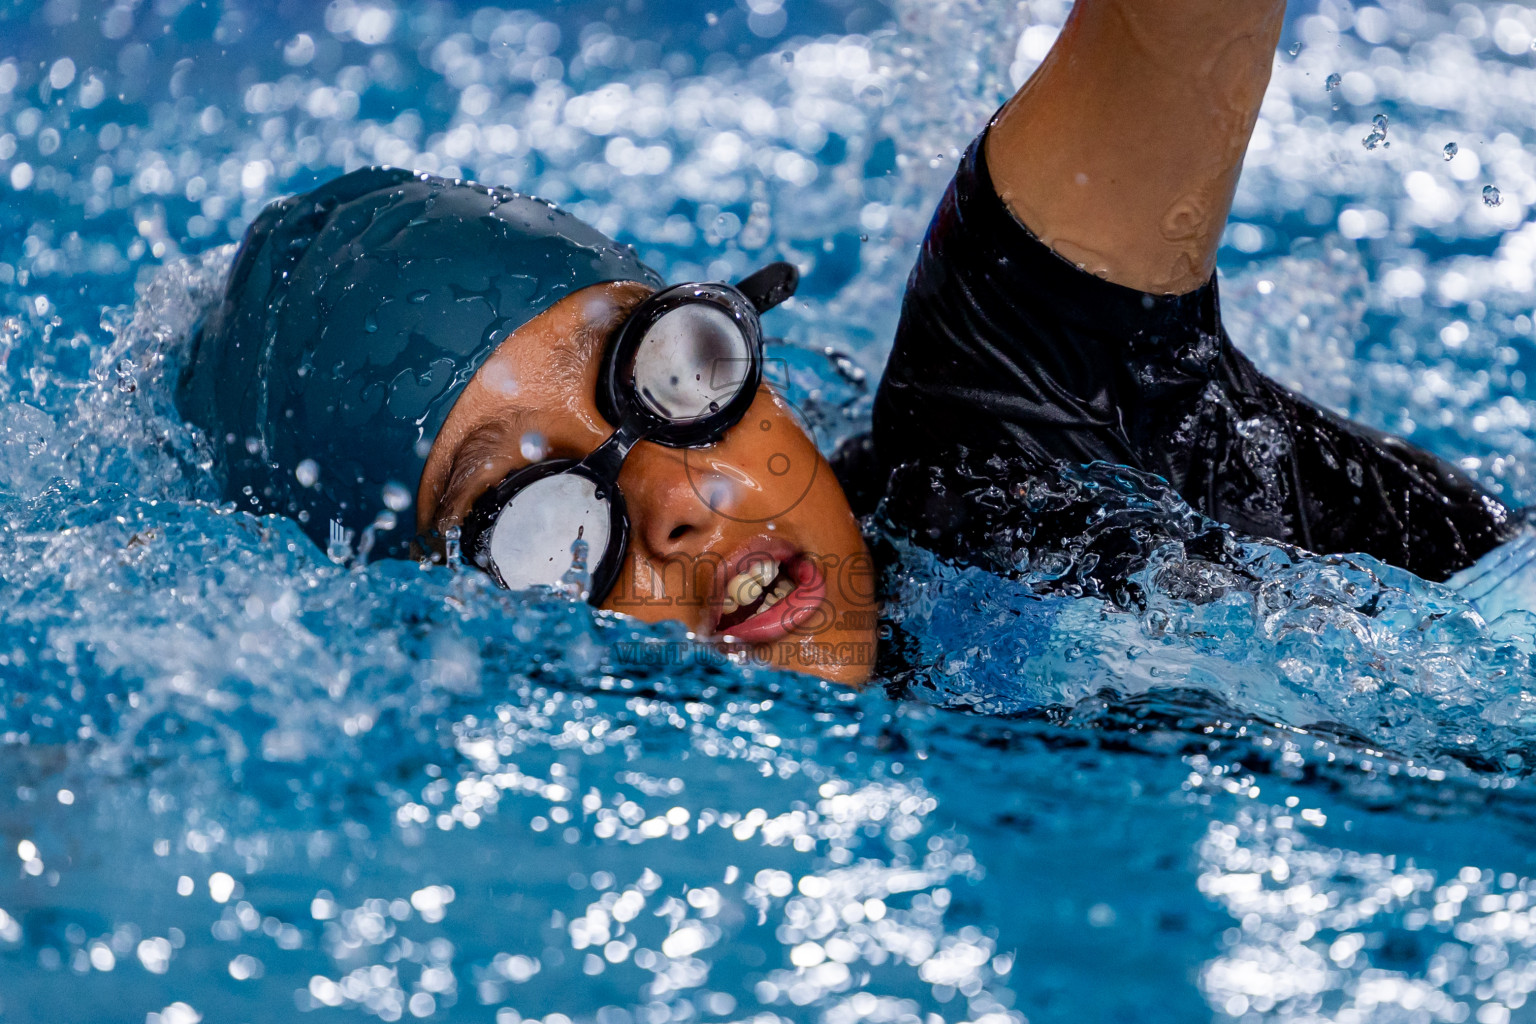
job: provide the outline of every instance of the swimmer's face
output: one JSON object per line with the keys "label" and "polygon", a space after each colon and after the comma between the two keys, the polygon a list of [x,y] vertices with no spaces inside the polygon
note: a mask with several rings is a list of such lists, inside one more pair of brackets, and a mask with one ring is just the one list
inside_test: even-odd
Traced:
{"label": "swimmer's face", "polygon": [[[752,659],[854,685],[869,678],[875,647],[875,574],[858,526],[833,473],[782,397],[764,383],[744,416],[714,446],[678,450],[643,441],[634,447],[618,478],[632,526],[625,566],[603,607],[650,621],[679,620],[701,636],[731,635],[751,645]],[[441,532],[462,522],[476,500],[514,471],[545,458],[583,458],[614,432],[595,404],[598,374],[605,343],[652,289],[624,281],[590,286],[561,299],[509,336],[467,384],[433,445],[419,486],[417,528]],[[812,594],[818,583],[811,566],[825,583],[825,600],[811,618],[787,633],[780,615],[755,615],[774,593],[798,584]],[[783,571],[759,597],[748,569],[764,574]]]}

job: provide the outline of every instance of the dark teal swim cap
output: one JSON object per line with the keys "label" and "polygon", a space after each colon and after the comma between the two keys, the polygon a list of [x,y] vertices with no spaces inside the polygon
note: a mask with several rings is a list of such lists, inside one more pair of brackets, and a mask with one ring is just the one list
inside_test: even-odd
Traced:
{"label": "dark teal swim cap", "polygon": [[373,534],[372,556],[404,557],[416,532],[414,503],[420,475],[434,439],[466,383],[506,336],[559,298],[594,283],[625,280],[664,284],[631,250],[543,200],[496,188],[393,169],[357,170],[305,194],[271,204],[252,224],[235,259],[222,304],[210,314],[195,341],[176,394],[181,413],[204,430],[221,458],[228,498],[247,510],[293,516],[322,549],[339,530],[358,538],[386,512]]}

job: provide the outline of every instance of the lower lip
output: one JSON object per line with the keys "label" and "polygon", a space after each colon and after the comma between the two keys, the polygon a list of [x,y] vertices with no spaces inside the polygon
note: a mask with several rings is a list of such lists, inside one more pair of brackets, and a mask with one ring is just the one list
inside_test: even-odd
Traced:
{"label": "lower lip", "polygon": [[736,640],[751,643],[761,643],[781,639],[805,624],[816,614],[826,597],[826,579],[813,559],[797,556],[784,566],[797,586],[778,603],[729,628],[727,636]]}

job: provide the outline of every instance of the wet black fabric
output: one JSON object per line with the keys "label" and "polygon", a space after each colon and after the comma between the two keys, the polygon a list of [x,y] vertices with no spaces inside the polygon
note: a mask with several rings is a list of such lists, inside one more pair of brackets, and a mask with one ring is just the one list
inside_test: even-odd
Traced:
{"label": "wet black fabric", "polygon": [[[985,538],[1023,529],[1039,543],[1045,522],[1021,524],[1019,472],[1049,475],[1060,464],[1117,463],[1164,478],[1194,508],[1242,533],[1320,552],[1365,552],[1430,579],[1443,580],[1513,534],[1511,511],[1448,463],[1392,437],[1342,419],[1265,377],[1234,347],[1222,326],[1216,279],[1184,296],[1154,296],[1099,279],[1058,256],[1020,224],[997,195],[982,157],[982,136],[971,146],[937,210],[908,284],[898,332],[874,405],[872,446],[845,454],[850,463],[871,463],[885,490],[887,515],[938,552],[967,559]],[[1061,530],[1077,529],[1080,509],[1057,524]]]}

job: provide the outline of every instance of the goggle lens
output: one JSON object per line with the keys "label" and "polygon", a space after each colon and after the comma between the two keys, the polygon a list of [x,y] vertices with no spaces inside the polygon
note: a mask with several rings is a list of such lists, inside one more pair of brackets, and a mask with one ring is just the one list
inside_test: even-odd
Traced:
{"label": "goggle lens", "polygon": [[730,403],[742,391],[752,367],[752,351],[740,327],[723,309],[704,303],[691,303],[669,311],[649,327],[626,372],[640,401],[654,414],[674,423],[691,423],[711,416]]}
{"label": "goggle lens", "polygon": [[586,572],[588,558],[601,558],[608,546],[611,520],[608,502],[598,495],[595,482],[576,473],[560,473],[537,480],[513,495],[496,518],[487,552],[502,582],[510,589],[525,589],[538,586],[565,587],[586,582],[575,578]]}

